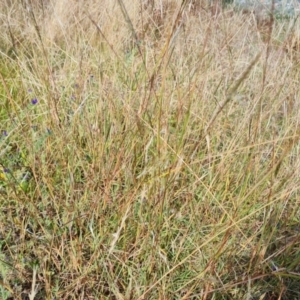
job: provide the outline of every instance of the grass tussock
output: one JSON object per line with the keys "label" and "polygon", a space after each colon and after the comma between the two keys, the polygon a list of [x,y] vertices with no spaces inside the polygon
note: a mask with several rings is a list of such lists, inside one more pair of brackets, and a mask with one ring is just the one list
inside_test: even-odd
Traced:
{"label": "grass tussock", "polygon": [[299,206],[299,157],[300,114],[298,18],[257,22],[254,15],[226,9],[217,13],[207,4],[194,1],[56,1],[1,1],[0,84],[0,299],[233,299],[300,299]]}

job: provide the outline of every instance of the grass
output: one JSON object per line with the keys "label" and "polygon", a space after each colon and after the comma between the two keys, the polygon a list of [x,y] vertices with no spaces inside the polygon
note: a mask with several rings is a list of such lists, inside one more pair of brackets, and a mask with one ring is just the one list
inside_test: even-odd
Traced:
{"label": "grass", "polygon": [[257,23],[254,16],[228,10],[212,16],[209,6],[177,1],[93,1],[83,6],[77,1],[54,1],[1,4],[0,117],[0,294],[1,299],[294,299],[300,299],[299,206],[299,111],[299,19],[272,19]]}

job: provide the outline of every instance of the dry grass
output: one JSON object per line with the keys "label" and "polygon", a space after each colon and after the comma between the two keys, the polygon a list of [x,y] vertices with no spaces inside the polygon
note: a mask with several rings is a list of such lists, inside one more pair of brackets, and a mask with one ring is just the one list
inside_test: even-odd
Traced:
{"label": "dry grass", "polygon": [[299,109],[298,20],[274,20],[266,25],[269,36],[263,37],[254,15],[225,10],[215,15],[206,3],[172,1],[63,1],[35,1],[9,1],[0,5],[1,16],[0,157],[0,299],[300,299],[299,208]]}

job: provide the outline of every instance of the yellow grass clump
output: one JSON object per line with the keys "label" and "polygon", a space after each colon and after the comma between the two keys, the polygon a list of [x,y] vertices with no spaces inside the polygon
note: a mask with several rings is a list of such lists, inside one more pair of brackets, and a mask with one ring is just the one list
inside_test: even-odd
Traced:
{"label": "yellow grass clump", "polygon": [[262,21],[252,12],[244,13],[219,2],[162,0],[84,0],[7,1],[0,3],[0,241],[0,298],[5,300],[20,299],[299,299],[299,260],[299,133],[299,21],[295,18],[280,19],[273,15]]}

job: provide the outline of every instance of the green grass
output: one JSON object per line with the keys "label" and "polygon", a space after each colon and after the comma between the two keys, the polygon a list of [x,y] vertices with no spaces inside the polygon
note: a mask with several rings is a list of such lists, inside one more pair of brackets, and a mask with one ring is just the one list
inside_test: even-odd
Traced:
{"label": "green grass", "polygon": [[158,2],[140,7],[140,1],[105,1],[106,10],[99,10],[96,0],[82,8],[75,0],[66,10],[60,1],[42,6],[33,1],[31,11],[20,4],[2,4],[0,54],[1,85],[0,90],[0,299],[300,299],[299,206],[299,95],[299,85],[298,20],[275,20],[264,25],[271,36],[255,23],[255,18],[226,10],[213,18],[208,8],[170,1],[161,8]]}

